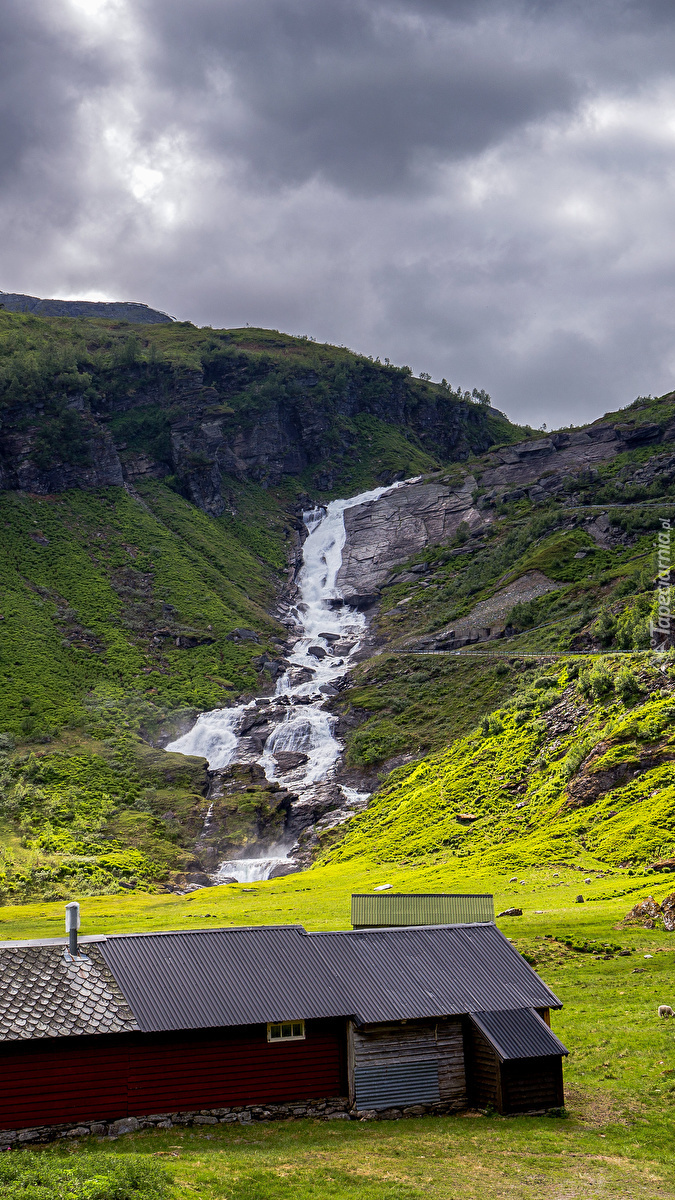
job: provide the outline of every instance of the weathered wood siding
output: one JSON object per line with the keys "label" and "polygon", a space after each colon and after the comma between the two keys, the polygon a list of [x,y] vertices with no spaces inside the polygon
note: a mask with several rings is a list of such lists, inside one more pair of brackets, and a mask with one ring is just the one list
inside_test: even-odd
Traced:
{"label": "weathered wood siding", "polygon": [[493,1048],[484,1036],[471,1022],[467,1020],[465,1034],[465,1048],[467,1064],[468,1091],[470,1102],[478,1107],[486,1107],[490,1105],[502,1112],[502,1105],[500,1062]]}
{"label": "weathered wood siding", "polygon": [[265,1026],[175,1034],[131,1034],[112,1037],[88,1037],[7,1043],[0,1047],[0,1128],[8,1129],[166,1112],[190,1111],[208,1108],[326,1098],[346,1095],[345,1021],[307,1021],[305,1041],[268,1044]]}
{"label": "weathered wood siding", "polygon": [[502,1064],[502,1082],[503,1112],[509,1113],[530,1111],[534,1109],[561,1107],[564,1102],[562,1067],[561,1058],[557,1056],[510,1061]]}
{"label": "weathered wood siding", "polygon": [[512,1060],[502,1063],[490,1043],[471,1022],[467,1021],[465,1045],[466,1050],[468,1089],[471,1102],[481,1108],[490,1104],[503,1113],[524,1112],[544,1108],[559,1107],[564,1104],[562,1062],[560,1056]]}
{"label": "weathered wood siding", "polygon": [[[439,1102],[457,1107],[463,1107],[467,1101],[462,1024],[461,1019],[388,1024],[357,1028],[352,1024],[348,1035],[350,1098],[359,1104],[359,1081],[381,1077],[381,1100],[368,1103],[368,1107],[390,1107],[418,1101],[415,1091],[423,1077],[429,1080],[431,1076],[437,1081]],[[404,1096],[407,1086],[410,1090],[409,1098]]]}

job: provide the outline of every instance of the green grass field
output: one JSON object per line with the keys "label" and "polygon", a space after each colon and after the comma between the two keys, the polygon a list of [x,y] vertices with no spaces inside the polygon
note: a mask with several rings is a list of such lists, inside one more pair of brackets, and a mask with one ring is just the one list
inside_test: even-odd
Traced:
{"label": "green grass field", "polygon": [[[166,1165],[174,1180],[174,1195],[182,1200],[463,1200],[567,1200],[616,1197],[646,1200],[668,1200],[675,1195],[671,1122],[665,1113],[647,1118],[644,1104],[628,1109],[593,1103],[580,1095],[570,1119],[486,1117],[475,1112],[453,1117],[379,1122],[333,1123],[304,1121],[217,1128],[206,1134],[197,1129],[134,1134],[115,1145],[113,1154],[149,1156]],[[93,1175],[111,1148],[88,1142],[67,1149],[47,1147],[39,1156],[86,1159]]]}

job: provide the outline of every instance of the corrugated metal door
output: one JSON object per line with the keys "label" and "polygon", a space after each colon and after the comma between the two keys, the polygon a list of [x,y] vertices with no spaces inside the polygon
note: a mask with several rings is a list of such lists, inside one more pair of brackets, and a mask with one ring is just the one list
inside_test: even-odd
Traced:
{"label": "corrugated metal door", "polygon": [[438,1058],[423,1060],[360,1066],[355,1067],[354,1078],[357,1108],[362,1109],[374,1108],[379,1109],[411,1105],[436,1103],[440,1101],[438,1067]]}
{"label": "corrugated metal door", "polygon": [[466,1102],[466,1094],[462,1026],[459,1019],[448,1019],[443,1021],[387,1024],[356,1028],[352,1022],[349,1032],[350,1097],[360,1107],[381,1108],[402,1104],[435,1104],[439,1102],[454,1107],[462,1107]]}

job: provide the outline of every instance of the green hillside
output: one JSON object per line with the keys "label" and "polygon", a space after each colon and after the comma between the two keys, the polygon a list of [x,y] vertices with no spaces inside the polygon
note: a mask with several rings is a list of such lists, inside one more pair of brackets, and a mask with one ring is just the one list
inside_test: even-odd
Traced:
{"label": "green hillside", "polygon": [[272,331],[199,329],[187,323],[132,325],[124,320],[52,317],[2,310],[0,316],[0,738],[1,895],[9,901],[121,892],[124,887],[157,888],[174,873],[201,867],[193,850],[205,814],[206,765],[154,749],[191,725],[199,712],[271,689],[264,662],[280,655],[274,640],[286,634],[271,615],[296,550],[299,513],[312,496],[323,499],[436,468],[438,440],[424,432],[435,422],[448,432],[446,449],[460,457],[520,432],[467,393],[412,378],[411,371]]}
{"label": "green hillside", "polygon": [[250,643],[236,644],[226,637],[236,626],[251,626],[264,634],[274,633],[275,623],[265,614],[274,597],[274,569],[241,543],[222,520],[216,522],[158,483],[143,486],[139,499],[119,488],[92,494],[74,490],[48,498],[5,492],[0,499],[0,520],[5,528],[0,543],[0,584],[3,596],[4,685],[0,699],[1,727],[16,737],[26,734],[36,741],[87,721],[94,707],[108,698],[122,699],[148,722],[158,724],[170,708],[213,708],[256,682]]}
{"label": "green hillside", "polygon": [[523,869],[550,863],[577,864],[591,869],[641,866],[675,856],[675,656],[632,655],[620,660],[589,659],[580,671],[577,659],[540,668],[518,665],[518,685],[506,704],[483,717],[475,729],[439,753],[393,772],[368,809],[349,824],[343,838],[327,853],[326,861],[340,862],[355,857],[371,857],[381,863],[455,858],[472,860],[488,870]]}
{"label": "green hillside", "polygon": [[497,514],[486,536],[470,554],[450,558],[447,547],[431,547],[400,567],[401,576],[418,563],[430,569],[413,582],[393,583],[384,592],[376,625],[389,650],[423,650],[428,641],[529,571],[540,571],[553,587],[539,599],[511,605],[504,622],[511,632],[488,645],[493,657],[409,656],[385,653],[360,666],[339,706],[361,716],[358,728],[348,735],[348,759],[354,766],[377,767],[395,755],[438,749],[474,727],[478,718],[515,693],[524,670],[537,673],[519,654],[609,653],[645,650],[649,645],[649,621],[656,604],[655,540],[662,519],[675,520],[675,507],[667,499],[657,508],[641,503],[607,512],[614,530],[626,540],[601,549],[586,532],[588,509],[553,503],[539,507],[522,501],[516,514]]}
{"label": "green hillside", "polygon": [[[298,550],[302,506],[414,474],[458,488],[470,473],[481,530],[460,526],[455,535],[401,563],[388,580],[372,622],[379,652],[361,664],[333,706],[344,724],[347,765],[375,797],[364,815],[321,836],[319,856],[336,868],[355,859],[391,863],[478,860],[495,870],[559,861],[628,870],[673,853],[668,740],[670,658],[649,653],[649,621],[657,603],[654,541],[663,520],[675,520],[675,397],[642,398],[589,433],[620,438],[619,452],[570,467],[552,489],[542,438],[507,422],[483,393],[414,378],[408,369],[273,331],[199,329],[187,323],[142,324],[0,311],[0,561],[2,894],[6,902],[160,889],[174,874],[200,868],[193,849],[206,812],[206,764],[159,750],[200,712],[269,690],[284,631],[272,615]],[[545,581],[541,595],[507,604],[487,655],[427,653],[525,577]],[[534,486],[492,487],[496,464],[513,462],[528,445],[543,458]],[[570,807],[569,790],[610,770],[594,746],[605,745],[614,771],[633,773],[587,803]],[[530,661],[531,653],[563,657]]]}

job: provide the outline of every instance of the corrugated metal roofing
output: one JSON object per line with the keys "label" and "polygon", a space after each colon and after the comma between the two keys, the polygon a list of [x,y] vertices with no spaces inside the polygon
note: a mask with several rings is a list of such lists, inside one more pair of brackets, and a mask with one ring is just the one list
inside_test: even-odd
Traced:
{"label": "corrugated metal roofing", "polygon": [[494,904],[492,894],[457,894],[441,893],[409,894],[388,892],[377,894],[353,894],[351,900],[351,924],[356,928],[397,927],[485,922],[494,920]]}
{"label": "corrugated metal roofing", "polygon": [[516,1008],[561,1007],[558,999],[492,923],[473,925],[370,930],[339,933],[308,933],[300,926],[264,927],[114,936],[101,945],[101,952],[143,1031],[190,1029],[260,1023],[285,1019],[353,1016],[364,1024]]}
{"label": "corrugated metal roofing", "polygon": [[567,1049],[546,1024],[539,1014],[527,1008],[471,1013],[471,1019],[490,1042],[502,1061],[525,1058],[567,1054]]}
{"label": "corrugated metal roofing", "polygon": [[349,996],[302,927],[287,926],[196,931],[111,937],[102,948],[103,955],[129,1002],[143,1031],[152,1031],[241,1025],[303,1018],[308,1019],[349,1014]]}

